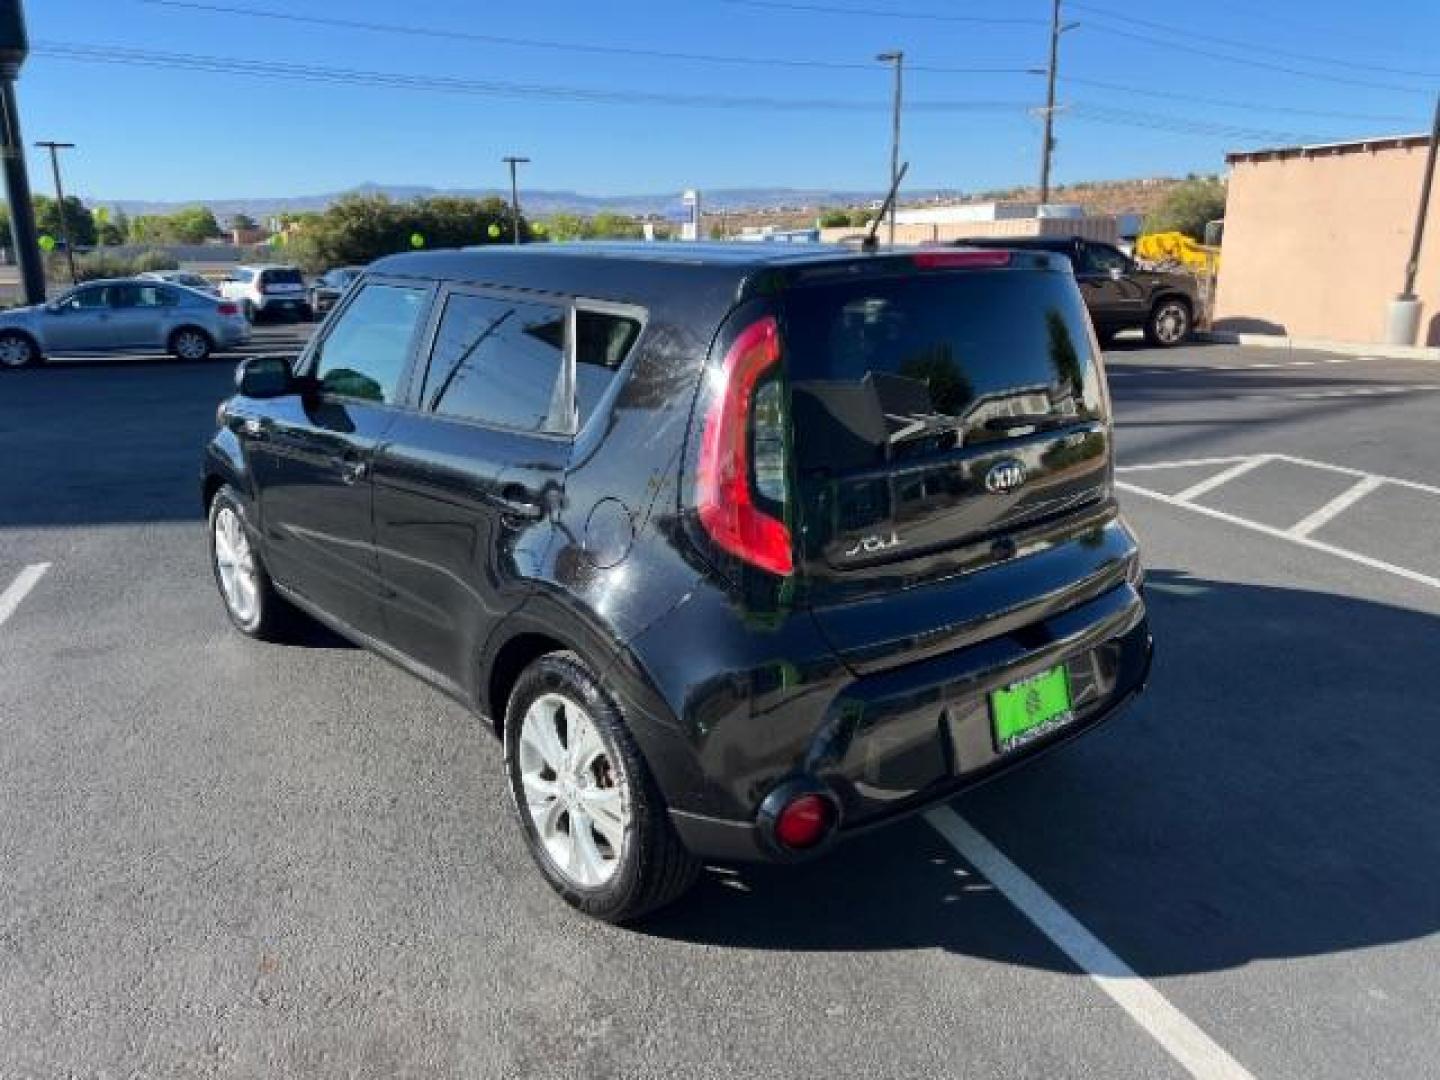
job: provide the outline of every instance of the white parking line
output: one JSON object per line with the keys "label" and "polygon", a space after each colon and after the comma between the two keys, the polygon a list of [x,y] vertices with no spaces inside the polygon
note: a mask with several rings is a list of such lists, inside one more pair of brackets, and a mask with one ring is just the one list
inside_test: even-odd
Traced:
{"label": "white parking line", "polygon": [[1357,503],[1368,494],[1382,487],[1386,481],[1378,476],[1368,476],[1359,480],[1347,490],[1318,509],[1291,528],[1289,532],[1293,537],[1302,538],[1308,536]]}
{"label": "white parking line", "polygon": [[1440,579],[1414,570],[1316,540],[1308,536],[1297,536],[1287,530],[1263,524],[1192,502],[1182,502],[1172,496],[1123,481],[1117,481],[1116,488],[1250,530],[1340,558],[1417,583],[1440,589]]}
{"label": "white parking line", "polygon": [[1174,496],[1179,502],[1189,502],[1208,492],[1245,474],[1266,463],[1270,459],[1262,455],[1233,465],[1219,473],[1190,486]]}
{"label": "white parking line", "polygon": [[1102,990],[1124,1010],[1183,1067],[1200,1080],[1252,1080],[1254,1076],[1120,958],[962,817],[944,805],[924,815],[931,826]]}
{"label": "white parking line", "polygon": [[22,570],[0,596],[0,626],[4,625],[51,565],[49,562],[29,565]]}

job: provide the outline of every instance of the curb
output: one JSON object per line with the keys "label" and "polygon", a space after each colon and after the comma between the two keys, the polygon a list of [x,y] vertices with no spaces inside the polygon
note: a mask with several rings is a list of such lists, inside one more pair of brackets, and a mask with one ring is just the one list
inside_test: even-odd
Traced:
{"label": "curb", "polygon": [[1289,336],[1218,331],[1205,331],[1194,334],[1196,340],[1212,343],[1274,348],[1314,350],[1356,356],[1440,362],[1440,347],[1409,346],[1378,343],[1362,343],[1344,342],[1321,339],[1294,338]]}

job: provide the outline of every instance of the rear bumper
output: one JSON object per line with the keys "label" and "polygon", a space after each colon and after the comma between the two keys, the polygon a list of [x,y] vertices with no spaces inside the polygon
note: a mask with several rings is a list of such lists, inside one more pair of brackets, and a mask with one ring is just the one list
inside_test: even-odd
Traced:
{"label": "rear bumper", "polygon": [[[830,700],[801,760],[788,775],[816,780],[833,793],[841,810],[837,840],[915,813],[1033,759],[1093,729],[1119,713],[1144,688],[1153,649],[1142,599],[1128,581],[1074,608],[1014,632],[883,673],[849,680]],[[1063,663],[1070,673],[1076,716],[1069,724],[1017,750],[1002,755],[995,745],[989,707],[990,692]],[[786,858],[752,816],[739,820],[672,808],[672,820],[684,843],[699,856],[734,860],[774,860]]]}
{"label": "rear bumper", "polygon": [[266,312],[285,310],[297,311],[309,307],[310,301],[306,293],[273,295],[267,294],[254,301],[254,306],[257,311]]}

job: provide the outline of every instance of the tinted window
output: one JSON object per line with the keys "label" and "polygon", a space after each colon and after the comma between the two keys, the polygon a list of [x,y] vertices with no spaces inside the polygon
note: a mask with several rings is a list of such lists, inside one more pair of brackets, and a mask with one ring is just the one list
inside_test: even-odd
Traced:
{"label": "tinted window", "polygon": [[106,289],[102,287],[92,287],[74,292],[62,302],[62,306],[73,309],[86,310],[92,310],[106,307]]}
{"label": "tinted window", "polygon": [[1102,408],[1098,377],[1093,364],[1086,313],[1072,277],[1056,272],[1009,269],[930,275],[793,291],[786,301],[786,341],[799,462],[802,468],[862,467],[1002,437],[987,421],[1003,416],[1034,415],[1081,419],[1100,415]]}
{"label": "tinted window", "polygon": [[582,310],[577,312],[576,369],[576,395],[579,424],[584,424],[605,392],[639,334],[641,326],[637,320],[611,314]]}
{"label": "tinted window", "polygon": [[175,302],[175,295],[171,290],[159,285],[127,285],[110,287],[110,305],[116,308],[149,308],[169,306]]}
{"label": "tinted window", "polygon": [[563,368],[566,310],[557,306],[456,293],[448,298],[435,341],[423,397],[424,407],[446,415],[524,431],[536,431],[566,427],[560,377]]}
{"label": "tinted window", "polygon": [[264,284],[302,285],[303,281],[300,271],[292,267],[268,269],[262,272],[261,277]]}
{"label": "tinted window", "polygon": [[315,373],[327,393],[379,402],[393,402],[426,297],[425,289],[376,284],[371,284],[362,289],[346,309],[320,346]]}
{"label": "tinted window", "polygon": [[1087,244],[1082,249],[1081,261],[1084,265],[1082,269],[1091,273],[1108,274],[1112,269],[1127,270],[1129,263],[1125,256],[1116,249],[1106,246]]}

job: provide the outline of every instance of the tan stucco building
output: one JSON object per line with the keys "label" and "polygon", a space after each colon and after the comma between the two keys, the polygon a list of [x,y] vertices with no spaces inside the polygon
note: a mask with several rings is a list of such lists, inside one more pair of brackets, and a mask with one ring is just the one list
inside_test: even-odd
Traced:
{"label": "tan stucco building", "polygon": [[[1214,329],[1356,343],[1384,342],[1388,304],[1402,288],[1430,141],[1427,135],[1237,153],[1226,157],[1231,168]],[[1417,345],[1440,346],[1440,197],[1431,204],[1416,291],[1423,305]]]}

